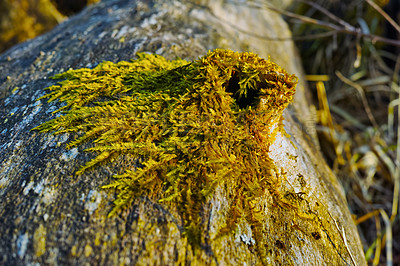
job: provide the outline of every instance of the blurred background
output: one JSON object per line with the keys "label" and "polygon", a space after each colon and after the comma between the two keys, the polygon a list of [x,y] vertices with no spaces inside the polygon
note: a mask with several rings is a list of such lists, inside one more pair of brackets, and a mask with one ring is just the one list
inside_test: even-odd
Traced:
{"label": "blurred background", "polygon": [[18,43],[35,37],[51,29],[56,25],[60,23],[68,17],[82,10],[85,6],[100,1],[98,0],[0,0],[0,53]]}
{"label": "blurred background", "polygon": [[399,36],[400,0],[319,0],[315,1],[294,1],[291,11],[284,14],[293,32],[293,38],[297,45],[314,99],[316,113],[317,129],[321,149],[328,163],[339,178],[345,190],[349,206],[359,230],[369,265],[400,265],[400,225],[398,209],[399,202],[400,164],[399,116],[398,107],[400,100],[399,73],[400,65],[400,42]]}
{"label": "blurred background", "polygon": [[[282,39],[293,38],[299,50],[313,99],[312,108],[314,112],[321,149],[328,163],[337,175],[345,190],[349,206],[359,230],[367,260],[370,265],[400,265],[400,225],[398,208],[399,202],[400,170],[400,136],[398,106],[400,102],[399,72],[400,68],[400,41],[399,36],[400,0],[328,0],[302,1],[294,0],[289,10],[279,10],[273,7],[268,0],[247,0],[238,2],[259,8],[268,8],[280,13],[285,17],[293,32],[293,36],[282,36]],[[0,53],[18,43],[42,34],[85,7],[100,0],[0,0]]]}

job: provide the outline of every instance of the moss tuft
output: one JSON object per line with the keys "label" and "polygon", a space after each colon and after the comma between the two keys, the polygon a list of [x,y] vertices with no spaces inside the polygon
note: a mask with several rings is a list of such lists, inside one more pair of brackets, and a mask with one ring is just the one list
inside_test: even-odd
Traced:
{"label": "moss tuft", "polygon": [[50,92],[43,97],[51,101],[58,100],[66,104],[55,112],[63,111],[61,115],[35,128],[43,132],[58,134],[74,131],[80,135],[66,147],[72,148],[89,141],[93,144],[85,151],[97,153],[96,157],[85,164],[76,174],[81,174],[93,167],[110,162],[118,158],[132,158],[136,163],[127,165],[123,172],[114,176],[114,181],[102,188],[116,190],[116,198],[110,216],[129,206],[135,198],[145,195],[161,203],[175,206],[181,216],[190,243],[195,246],[201,244],[203,237],[201,231],[201,214],[205,202],[213,196],[216,186],[228,186],[234,189],[226,227],[221,233],[232,230],[243,217],[251,224],[256,241],[262,241],[260,212],[253,202],[268,191],[277,204],[287,204],[287,200],[278,193],[279,181],[282,171],[275,166],[268,153],[277,132],[282,130],[280,124],[282,112],[293,99],[297,78],[275,64],[252,53],[240,53],[227,50],[215,50],[193,62],[181,60],[169,61],[158,55],[138,54],[138,59],[131,62],[105,62],[93,69],[70,70],[53,78],[64,80],[48,88]]}

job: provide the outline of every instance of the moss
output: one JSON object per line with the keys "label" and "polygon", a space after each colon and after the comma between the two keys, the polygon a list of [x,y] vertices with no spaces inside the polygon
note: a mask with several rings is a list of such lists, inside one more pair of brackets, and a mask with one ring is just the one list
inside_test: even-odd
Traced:
{"label": "moss", "polygon": [[85,257],[89,257],[93,252],[93,251],[92,247],[88,244],[87,244],[84,249],[84,251]]}
{"label": "moss", "polygon": [[201,214],[205,203],[213,196],[216,186],[228,186],[233,188],[230,208],[225,227],[219,234],[234,231],[240,219],[245,219],[250,225],[261,257],[265,257],[263,245],[262,216],[255,201],[268,191],[277,206],[288,206],[293,204],[295,195],[282,195],[279,191],[279,185],[285,174],[283,170],[277,168],[268,153],[276,134],[282,130],[282,112],[293,99],[297,78],[275,64],[252,53],[240,53],[227,50],[215,50],[191,63],[181,59],[169,61],[159,55],[139,54],[135,61],[117,63],[105,62],[92,69],[70,70],[53,78],[64,80],[48,88],[49,93],[42,97],[51,101],[58,100],[66,104],[55,112],[61,115],[35,128],[43,132],[51,132],[55,134],[78,133],[78,137],[66,146],[70,149],[87,142],[92,144],[86,151],[96,153],[96,157],[77,170],[78,175],[90,169],[120,159],[125,160],[124,169],[114,177],[114,181],[102,188],[116,190],[116,198],[110,216],[131,205],[134,199],[140,196],[146,196],[178,211],[181,217],[189,243],[195,247],[203,242]]}
{"label": "moss", "polygon": [[46,229],[41,223],[38,228],[35,230],[33,238],[33,244],[35,252],[35,255],[38,257],[42,256],[46,251]]}

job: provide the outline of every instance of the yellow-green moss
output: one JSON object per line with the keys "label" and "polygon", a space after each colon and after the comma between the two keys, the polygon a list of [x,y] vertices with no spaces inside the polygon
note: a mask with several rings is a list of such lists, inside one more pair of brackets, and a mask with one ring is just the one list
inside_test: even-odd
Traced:
{"label": "yellow-green moss", "polygon": [[33,244],[35,252],[35,255],[38,257],[42,256],[46,251],[46,229],[41,223],[38,228],[35,230],[33,238]]}
{"label": "yellow-green moss", "polygon": [[53,78],[64,80],[48,88],[50,92],[43,97],[51,101],[58,100],[66,104],[55,112],[62,111],[62,115],[34,128],[43,132],[53,132],[57,134],[76,132],[80,135],[66,146],[69,149],[90,141],[93,145],[85,151],[97,153],[97,157],[86,163],[76,174],[81,174],[93,167],[122,158],[127,161],[124,171],[114,176],[115,181],[103,188],[116,190],[116,197],[111,215],[130,205],[135,198],[145,195],[152,199],[175,208],[181,216],[189,242],[195,246],[202,242],[201,215],[204,203],[212,197],[216,187],[227,185],[235,189],[227,221],[226,231],[231,231],[242,217],[252,225],[257,245],[262,245],[261,218],[254,201],[268,191],[279,206],[286,205],[293,201],[278,193],[280,177],[285,172],[277,167],[267,154],[277,132],[283,130],[280,124],[282,112],[293,99],[297,78],[275,64],[252,53],[240,53],[227,50],[215,50],[193,62],[180,60],[169,61],[159,55],[139,54],[136,61],[115,63],[105,62],[93,69],[70,70]]}

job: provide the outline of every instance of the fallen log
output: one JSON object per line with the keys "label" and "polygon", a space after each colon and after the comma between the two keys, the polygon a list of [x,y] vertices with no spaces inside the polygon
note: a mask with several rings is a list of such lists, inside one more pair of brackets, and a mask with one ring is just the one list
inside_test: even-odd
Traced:
{"label": "fallen log", "polygon": [[[43,36],[14,47],[0,55],[1,126],[0,153],[0,251],[2,264],[180,264],[252,264],[365,265],[362,247],[339,183],[324,161],[317,147],[302,73],[292,43],[274,41],[270,38],[290,33],[280,16],[267,11],[215,1],[198,4],[182,1],[136,1],[120,0],[102,2],[89,7]],[[110,148],[110,135],[135,140]],[[130,136],[121,134],[125,125],[137,125]],[[207,52],[216,48],[251,51],[259,55],[218,50]],[[125,89],[140,88],[138,81],[148,78],[145,88],[153,91]],[[43,89],[54,86],[48,102]],[[59,87],[50,77],[56,75],[63,80]],[[156,117],[143,117],[156,110],[163,111]],[[35,128],[47,132],[60,131],[58,135],[31,131]],[[213,71],[218,72],[215,79],[203,78]],[[92,87],[92,92],[66,89]],[[250,68],[245,64],[244,55],[253,60]],[[148,84],[164,84],[161,92]],[[264,60],[268,55],[283,68]],[[82,104],[80,91],[91,99]],[[102,94],[113,85],[116,93]],[[61,124],[63,117],[75,117],[69,122]],[[292,74],[298,76],[297,92],[293,96],[296,80]],[[119,112],[125,106],[136,112]],[[226,63],[233,58],[242,58],[234,64]],[[150,73],[139,69],[149,65]],[[138,121],[154,121],[139,126]],[[167,113],[160,102],[171,108]],[[136,69],[122,73],[134,64]],[[65,112],[52,113],[61,107]],[[169,84],[186,84],[178,88]],[[208,90],[199,90],[206,83]],[[102,127],[104,131],[89,131]],[[182,97],[186,90],[192,94]],[[118,130],[111,134],[114,125]]]}

